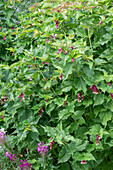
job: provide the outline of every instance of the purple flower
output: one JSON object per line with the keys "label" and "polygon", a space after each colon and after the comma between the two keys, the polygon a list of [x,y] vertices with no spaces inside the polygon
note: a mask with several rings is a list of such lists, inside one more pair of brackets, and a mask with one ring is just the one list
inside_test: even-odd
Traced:
{"label": "purple flower", "polygon": [[46,154],[48,151],[48,146],[47,146],[43,143],[38,143],[37,152],[40,152],[38,153],[42,156],[46,155]]}
{"label": "purple flower", "polygon": [[0,116],[1,120],[2,119],[6,118],[4,116]]}
{"label": "purple flower", "polygon": [[2,143],[5,139],[5,133],[0,130],[0,143]]}
{"label": "purple flower", "polygon": [[13,57],[14,53],[14,51],[12,54]]}
{"label": "purple flower", "polygon": [[[51,143],[50,141],[50,149],[52,149],[54,143],[55,143],[54,139]],[[52,137],[51,139],[53,139]]]}
{"label": "purple flower", "polygon": [[65,56],[67,54],[67,50],[65,50]]}
{"label": "purple flower", "polygon": [[22,93],[17,97],[20,98],[22,97],[21,101],[22,103],[23,99],[26,99],[24,97],[24,93]]}
{"label": "purple flower", "polygon": [[35,58],[34,56],[33,61],[35,61],[36,57]]}
{"label": "purple flower", "polygon": [[80,162],[82,163],[80,164],[86,164],[88,163],[84,160]]}
{"label": "purple flower", "polygon": [[9,157],[10,155],[9,151],[8,151],[5,153],[6,157]]}
{"label": "purple flower", "polygon": [[1,102],[1,106],[3,103],[4,99],[2,97]]}
{"label": "purple flower", "polygon": [[21,20],[18,22],[20,25]]}
{"label": "purple flower", "polygon": [[48,102],[48,99],[45,101]]}
{"label": "purple flower", "polygon": [[14,154],[11,153],[9,157],[11,161],[15,161],[15,159],[17,159],[15,152]]}
{"label": "purple flower", "polygon": [[30,166],[30,162],[29,164],[27,160],[22,161],[24,160],[21,160],[21,165],[20,166],[21,170],[28,169]]}
{"label": "purple flower", "polygon": [[99,140],[101,137],[97,135],[96,134],[97,138],[96,136],[96,143],[97,141],[96,145],[99,145]]}
{"label": "purple flower", "polygon": [[64,108],[67,103],[65,100],[64,103],[64,104],[63,106]]}
{"label": "purple flower", "polygon": [[112,98],[113,100],[113,94],[111,92],[110,95]]}
{"label": "purple flower", "polygon": [[18,70],[20,67],[19,65]]}
{"label": "purple flower", "polygon": [[4,36],[3,40],[6,40],[6,36]]}
{"label": "purple flower", "polygon": [[56,24],[56,30],[58,27],[58,21],[56,20],[54,20]]}
{"label": "purple flower", "polygon": [[15,29],[13,25],[12,27],[10,28],[14,30]]}
{"label": "purple flower", "polygon": [[63,52],[62,48],[58,50],[57,54],[59,54],[61,52],[62,53]]}
{"label": "purple flower", "polygon": [[72,64],[74,62],[74,58],[72,56]]}
{"label": "purple flower", "polygon": [[74,49],[74,47],[72,45],[70,48]]}
{"label": "purple flower", "polygon": [[32,81],[32,77],[31,76],[29,80]]}
{"label": "purple flower", "polygon": [[98,90],[96,86],[97,85],[94,85],[89,88],[90,89],[93,91],[93,94],[98,94]]}
{"label": "purple flower", "polygon": [[5,98],[4,101],[8,100],[7,99],[7,96],[5,94],[4,97]]}
{"label": "purple flower", "polygon": [[102,23],[102,22],[101,20],[99,23],[99,27]]}
{"label": "purple flower", "polygon": [[63,74],[60,75],[60,80],[62,80]]}

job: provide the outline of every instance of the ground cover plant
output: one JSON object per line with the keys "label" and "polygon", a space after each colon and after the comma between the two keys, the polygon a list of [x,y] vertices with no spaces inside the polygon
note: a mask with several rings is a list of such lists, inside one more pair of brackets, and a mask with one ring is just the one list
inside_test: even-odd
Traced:
{"label": "ground cover plant", "polygon": [[56,0],[32,1],[10,0],[0,2],[0,95],[1,99],[0,112],[0,168],[3,170],[17,169],[48,170],[107,170],[112,170],[113,160],[113,87],[112,83],[113,75],[113,6],[112,1],[108,0],[65,1],[61,0]]}

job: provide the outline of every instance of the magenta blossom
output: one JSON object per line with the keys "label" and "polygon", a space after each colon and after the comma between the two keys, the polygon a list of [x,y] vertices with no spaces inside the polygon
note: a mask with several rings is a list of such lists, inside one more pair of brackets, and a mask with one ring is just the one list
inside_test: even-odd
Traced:
{"label": "magenta blossom", "polygon": [[[54,143],[55,143],[54,139],[51,143],[50,141],[50,149],[52,149]],[[51,139],[53,139],[52,137]]]}
{"label": "magenta blossom", "polygon": [[84,160],[80,162],[82,163],[80,164],[86,164],[88,163]]}
{"label": "magenta blossom", "polygon": [[74,62],[74,58],[72,56],[72,64]]}
{"label": "magenta blossom", "polygon": [[9,151],[8,151],[5,153],[6,157],[9,157],[10,155]]}
{"label": "magenta blossom", "polygon": [[6,40],[6,36],[4,36],[3,40]]}
{"label": "magenta blossom", "polygon": [[3,103],[4,99],[2,97],[1,102],[1,106]]}
{"label": "magenta blossom", "polygon": [[21,20],[18,22],[20,25]]}
{"label": "magenta blossom", "polygon": [[58,27],[58,21],[56,20],[54,20],[56,24],[56,30]]}
{"label": "magenta blossom", "polygon": [[20,66],[17,68],[20,69]]}
{"label": "magenta blossom", "polygon": [[83,95],[82,100],[84,100],[84,96]]}
{"label": "magenta blossom", "polygon": [[24,93],[22,93],[17,97],[20,98],[22,97],[21,101],[22,103],[23,99],[26,99],[24,97]]}
{"label": "magenta blossom", "polygon": [[30,166],[30,162],[29,164],[27,160],[22,161],[24,160],[21,160],[21,165],[20,166],[21,170],[28,169]]}
{"label": "magenta blossom", "polygon": [[99,27],[102,23],[102,22],[101,20],[99,23]]}
{"label": "magenta blossom", "polygon": [[45,101],[48,102],[48,99]]}
{"label": "magenta blossom", "polygon": [[79,95],[77,96],[78,98],[78,102],[81,102],[80,97],[81,99],[81,92],[77,94]]}
{"label": "magenta blossom", "polygon": [[5,98],[4,101],[8,100],[7,99],[7,95],[2,96]]}
{"label": "magenta blossom", "polygon": [[64,108],[67,103],[65,100],[64,103],[64,104],[63,106]]}
{"label": "magenta blossom", "polygon": [[67,54],[67,50],[65,50],[65,56]]}
{"label": "magenta blossom", "polygon": [[49,38],[47,38],[46,42],[49,43]]}
{"label": "magenta blossom", "polygon": [[0,132],[0,143],[2,143],[5,139],[5,133],[1,131]]}
{"label": "magenta blossom", "polygon": [[39,115],[40,117],[43,111],[44,113],[43,109],[43,106],[42,106],[39,111]]}
{"label": "magenta blossom", "polygon": [[111,83],[110,82],[106,82],[106,84],[108,84],[111,88]]}
{"label": "magenta blossom", "polygon": [[62,53],[63,52],[62,48],[58,50],[57,54],[59,54],[61,52]]}
{"label": "magenta blossom", "polygon": [[69,48],[74,49],[74,47],[72,46]]}
{"label": "magenta blossom", "polygon": [[112,98],[113,100],[113,94],[111,92],[110,95]]}
{"label": "magenta blossom", "polygon": [[89,89],[93,91],[93,94],[98,94],[98,90],[96,86],[97,85],[94,85],[89,88]]}
{"label": "magenta blossom", "polygon": [[96,145],[99,145],[99,140],[101,137],[97,135],[96,134],[97,138],[96,136],[96,143],[97,141]]}
{"label": "magenta blossom", "polygon": [[29,80],[32,81],[32,77],[31,76]]}
{"label": "magenta blossom", "polygon": [[11,161],[15,161],[15,159],[17,159],[15,152],[13,155],[12,153],[10,154],[8,150],[5,154],[7,158],[8,157],[9,157]]}
{"label": "magenta blossom", "polygon": [[14,55],[14,52],[11,54]]}
{"label": "magenta blossom", "polygon": [[47,154],[48,150],[48,146],[47,146],[43,143],[38,143],[37,151],[37,153],[38,151],[41,156],[45,156]]}
{"label": "magenta blossom", "polygon": [[0,116],[1,120],[2,119],[6,118],[4,116]]}
{"label": "magenta blossom", "polygon": [[62,80],[63,74],[60,75],[60,80]]}
{"label": "magenta blossom", "polygon": [[12,27],[10,28],[14,30],[15,29],[13,25]]}

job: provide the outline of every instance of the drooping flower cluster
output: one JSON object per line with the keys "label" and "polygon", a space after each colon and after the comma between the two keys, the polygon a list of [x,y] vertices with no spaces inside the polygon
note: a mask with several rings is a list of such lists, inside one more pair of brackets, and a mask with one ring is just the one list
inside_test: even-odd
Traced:
{"label": "drooping flower cluster", "polygon": [[96,135],[96,143],[97,141],[96,145],[99,145],[99,139],[102,138],[98,135]]}
{"label": "drooping flower cluster", "polygon": [[[81,92],[79,92],[77,98],[78,96],[78,102],[81,102]],[[83,95],[82,100],[84,100],[84,96]]]}
{"label": "drooping flower cluster", "polygon": [[10,154],[8,150],[5,154],[7,158],[8,157],[9,157],[11,161],[15,161],[15,159],[17,159],[15,152],[13,155],[12,153]]}
{"label": "drooping flower cluster", "polygon": [[20,166],[21,170],[28,169],[30,166],[30,162],[29,164],[27,160],[22,161],[24,160],[21,160],[21,165]]}
{"label": "drooping flower cluster", "polygon": [[93,94],[98,94],[98,90],[96,86],[97,85],[94,85],[89,88],[89,89],[93,91]]}
{"label": "drooping flower cluster", "polygon": [[21,93],[18,97],[18,98],[22,98],[21,101],[22,102],[24,98],[24,93]]}
{"label": "drooping flower cluster", "polygon": [[43,143],[38,143],[37,151],[37,153],[38,151],[41,156],[45,156],[47,154],[48,150],[48,146],[47,146]]}

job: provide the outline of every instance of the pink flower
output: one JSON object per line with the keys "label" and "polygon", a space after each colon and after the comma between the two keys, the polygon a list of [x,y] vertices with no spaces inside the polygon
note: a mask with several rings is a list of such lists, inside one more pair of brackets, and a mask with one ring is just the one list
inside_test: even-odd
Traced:
{"label": "pink flower", "polygon": [[84,96],[83,95],[82,100],[84,100]]}
{"label": "pink flower", "polygon": [[31,164],[27,162],[29,161],[25,160],[23,160],[25,161],[21,160],[21,165],[20,166],[21,170],[28,169],[29,168]]}
{"label": "pink flower", "polygon": [[10,155],[9,151],[8,151],[5,153],[6,157],[9,157]]}
{"label": "pink flower", "polygon": [[65,56],[67,54],[67,50],[65,50]]}
{"label": "pink flower", "polygon": [[85,29],[88,30],[88,28]]}
{"label": "pink flower", "polygon": [[29,80],[32,81],[32,77],[31,76]]}
{"label": "pink flower", "polygon": [[18,70],[20,67],[19,65]]}
{"label": "pink flower", "polygon": [[13,25],[12,27],[10,28],[14,30],[15,29]]}
{"label": "pink flower", "polygon": [[58,50],[57,54],[59,54],[61,52],[62,53],[63,52],[62,48]]}
{"label": "pink flower", "polygon": [[81,92],[77,94],[79,95],[77,96],[78,98],[78,102],[81,102],[80,97],[81,99]]}
{"label": "pink flower", "polygon": [[48,99],[45,101],[48,102]]}
{"label": "pink flower", "polygon": [[62,80],[63,74],[60,75],[60,80]]}
{"label": "pink flower", "polygon": [[[54,139],[51,143],[50,141],[50,149],[52,149],[54,143],[55,143]],[[52,137],[51,139],[53,139]]]}
{"label": "pink flower", "polygon": [[30,65],[28,65],[28,68],[30,68]]}
{"label": "pink flower", "polygon": [[6,40],[6,36],[4,36],[3,40]]}
{"label": "pink flower", "polygon": [[64,108],[67,103],[65,100],[64,103],[64,104],[63,106]]}
{"label": "pink flower", "polygon": [[45,62],[41,63],[44,64],[45,64]]}
{"label": "pink flower", "polygon": [[39,115],[40,117],[43,111],[43,106],[42,106],[39,111]]}
{"label": "pink flower", "polygon": [[7,99],[7,96],[5,94],[4,97],[5,98],[4,101],[8,100]]}
{"label": "pink flower", "polygon": [[4,99],[2,97],[1,102],[1,106],[3,103]]}
{"label": "pink flower", "polygon": [[96,134],[97,138],[96,136],[96,143],[97,141],[96,145],[99,145],[99,140],[101,137],[97,135]]}
{"label": "pink flower", "polygon": [[74,49],[73,45],[72,47],[69,47],[73,49]]}
{"label": "pink flower", "polygon": [[14,55],[14,52],[11,54]]}
{"label": "pink flower", "polygon": [[60,10],[57,10],[57,12],[60,12]]}
{"label": "pink flower", "polygon": [[61,60],[60,56],[58,59],[59,60]]}
{"label": "pink flower", "polygon": [[19,98],[21,98],[22,96],[21,103],[23,100],[24,98],[25,100],[24,95],[22,92],[18,97]]}
{"label": "pink flower", "polygon": [[72,64],[74,62],[74,58],[72,56]]}
{"label": "pink flower", "polygon": [[101,20],[99,23],[99,27],[102,23],[102,22]]}
{"label": "pink flower", "polygon": [[108,84],[111,88],[111,83],[110,82],[106,82],[106,84]]}
{"label": "pink flower", "polygon": [[89,88],[90,89],[93,91],[93,94],[98,94],[98,90],[96,86],[97,85],[94,85]]}
{"label": "pink flower", "polygon": [[80,164],[86,164],[88,163],[84,160],[80,162],[82,163]]}
{"label": "pink flower", "polygon": [[113,100],[113,94],[111,92],[110,95],[112,98]]}
{"label": "pink flower", "polygon": [[49,38],[47,38],[46,42],[49,43]]}
{"label": "pink flower", "polygon": [[47,65],[50,63],[46,62]]}
{"label": "pink flower", "polygon": [[18,22],[20,25],[21,20]]}
{"label": "pink flower", "polygon": [[35,61],[36,57],[35,58],[34,56],[33,61]]}
{"label": "pink flower", "polygon": [[56,20],[54,20],[56,24],[56,30],[58,27],[58,21]]}

